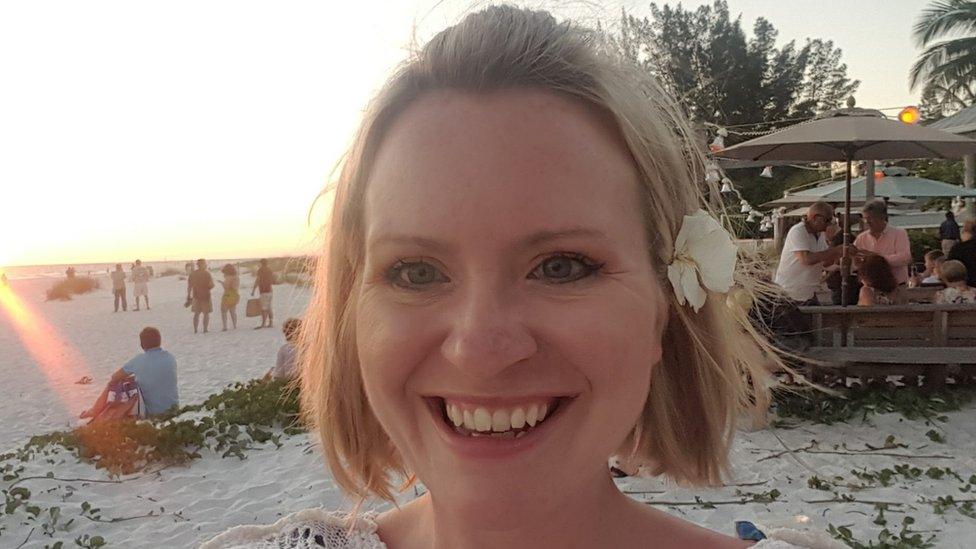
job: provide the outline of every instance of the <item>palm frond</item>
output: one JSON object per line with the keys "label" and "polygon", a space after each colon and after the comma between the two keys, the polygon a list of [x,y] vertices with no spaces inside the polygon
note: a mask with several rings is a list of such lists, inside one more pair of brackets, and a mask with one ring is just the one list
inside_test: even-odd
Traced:
{"label": "palm frond", "polygon": [[909,78],[910,89],[914,90],[920,83],[929,82],[938,77],[946,77],[950,82],[954,79],[948,75],[957,75],[968,76],[963,69],[968,65],[976,65],[976,37],[967,37],[942,42],[929,46],[910,69]]}
{"label": "palm frond", "polygon": [[934,40],[954,32],[969,33],[976,33],[976,2],[965,0],[936,0],[923,10],[913,29],[913,35],[919,47],[925,47]]}

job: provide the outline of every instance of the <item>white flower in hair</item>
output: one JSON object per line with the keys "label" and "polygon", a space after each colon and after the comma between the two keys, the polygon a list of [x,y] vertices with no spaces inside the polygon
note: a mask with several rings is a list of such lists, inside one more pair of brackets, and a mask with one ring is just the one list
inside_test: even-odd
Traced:
{"label": "white flower in hair", "polygon": [[687,300],[696,313],[706,302],[706,289],[721,293],[727,293],[733,285],[733,274],[737,257],[737,251],[730,234],[706,211],[700,209],[692,215],[685,215],[675,243],[674,254],[668,268],[668,276],[679,304],[684,305]]}

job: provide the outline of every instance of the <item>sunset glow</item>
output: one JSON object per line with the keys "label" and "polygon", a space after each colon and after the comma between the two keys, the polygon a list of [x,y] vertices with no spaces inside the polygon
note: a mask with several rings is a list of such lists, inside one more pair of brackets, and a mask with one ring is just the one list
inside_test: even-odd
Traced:
{"label": "sunset glow", "polygon": [[10,287],[0,284],[0,314],[7,316],[23,346],[33,359],[32,363],[24,362],[24,367],[37,367],[44,376],[53,395],[57,395],[65,408],[70,411],[81,410],[85,404],[79,392],[65,390],[66,385],[91,374],[82,356],[77,350],[58,335],[54,328],[16,294]]}

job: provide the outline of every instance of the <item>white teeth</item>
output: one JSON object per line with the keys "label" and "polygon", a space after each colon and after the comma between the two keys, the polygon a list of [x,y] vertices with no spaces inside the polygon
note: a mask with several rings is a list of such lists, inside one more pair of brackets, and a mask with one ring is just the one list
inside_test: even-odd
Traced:
{"label": "white teeth", "polygon": [[509,431],[511,427],[511,423],[509,413],[505,410],[496,410],[492,415],[492,431],[499,432]]}
{"label": "white teeth", "polygon": [[521,408],[517,408],[512,411],[510,421],[512,429],[519,429],[525,426],[526,418],[525,411]]}
{"label": "white teeth", "polygon": [[490,431],[492,428],[492,417],[485,408],[476,408],[474,415],[475,430],[483,432]]}
{"label": "white teeth", "polygon": [[463,417],[463,413],[455,406],[448,404],[446,408],[449,417],[452,423],[457,427],[462,425],[464,421]]}
{"label": "white teeth", "polygon": [[538,409],[537,405],[533,405],[529,407],[529,408],[526,414],[526,418],[525,419],[527,424],[531,427],[535,426],[537,421],[538,413]]}
{"label": "white teeth", "polygon": [[477,430],[475,422],[472,414],[469,410],[464,410],[462,415],[463,419],[463,424],[466,429],[473,431]]}
{"label": "white teeth", "polygon": [[498,438],[510,438],[505,435],[522,436],[525,429],[534,427],[546,419],[549,412],[549,407],[547,403],[533,404],[527,407],[520,407],[490,411],[484,407],[479,407],[472,410],[465,409],[460,405],[444,402],[444,411],[451,425],[459,429],[464,429],[469,436],[484,436],[488,435]]}

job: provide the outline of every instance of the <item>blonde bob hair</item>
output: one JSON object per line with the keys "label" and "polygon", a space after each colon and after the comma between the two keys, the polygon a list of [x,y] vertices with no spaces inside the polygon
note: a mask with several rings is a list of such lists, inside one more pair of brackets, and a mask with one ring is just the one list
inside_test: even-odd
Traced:
{"label": "blonde bob hair", "polygon": [[[393,75],[369,105],[335,183],[333,212],[326,230],[326,251],[316,272],[316,284],[303,335],[302,402],[306,419],[320,433],[323,450],[336,482],[351,495],[392,500],[397,481],[412,475],[372,411],[363,388],[356,342],[357,295],[364,265],[364,197],[373,164],[386,132],[405,109],[426,92],[448,89],[474,94],[514,88],[542,89],[574,98],[604,113],[620,130],[638,171],[650,254],[663,288],[670,288],[665,272],[684,216],[705,207],[703,158],[681,113],[655,80],[615,55],[599,34],[555,19],[548,13],[503,6],[468,15],[458,24],[441,32],[410,57]],[[678,304],[672,291],[666,289],[669,313],[663,339],[663,359],[655,367],[643,412],[619,453],[655,464],[657,472],[689,484],[718,484],[727,466],[727,454],[740,410],[754,398],[751,387],[761,387],[763,357],[770,349],[741,313],[727,306],[724,297],[712,295],[698,313]]]}

